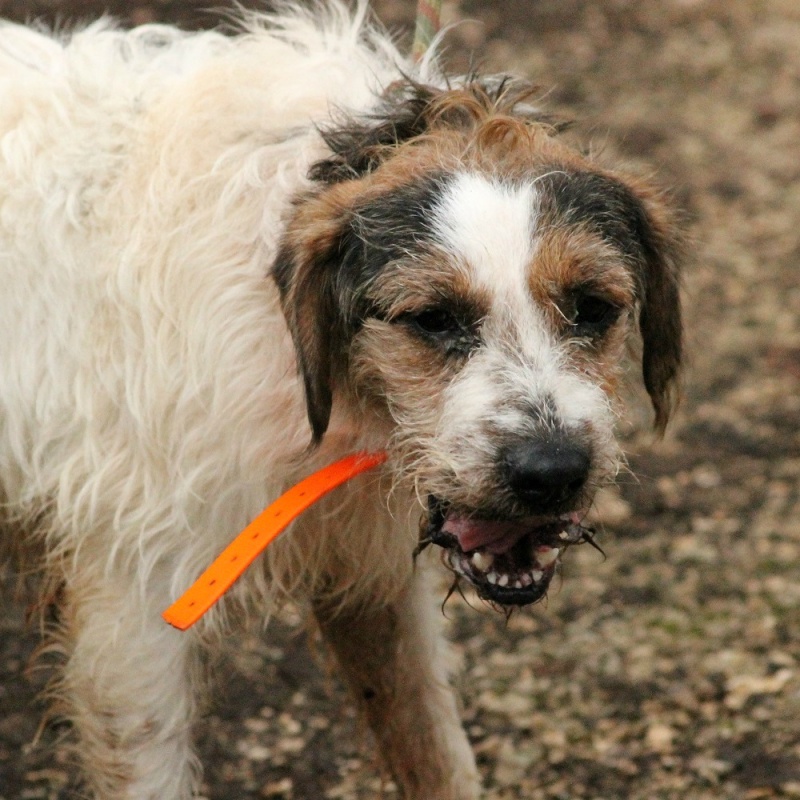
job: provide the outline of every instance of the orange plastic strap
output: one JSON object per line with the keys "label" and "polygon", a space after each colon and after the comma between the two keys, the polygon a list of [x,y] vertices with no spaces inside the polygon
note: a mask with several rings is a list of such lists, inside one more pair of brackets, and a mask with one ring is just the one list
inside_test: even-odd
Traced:
{"label": "orange plastic strap", "polygon": [[286,492],[270,505],[243,530],[179,599],[162,613],[163,618],[171,625],[180,630],[186,630],[199,620],[223,595],[263,550],[299,515],[327,493],[354,477],[385,462],[387,457],[386,452],[354,454],[327,466],[306,478]]}

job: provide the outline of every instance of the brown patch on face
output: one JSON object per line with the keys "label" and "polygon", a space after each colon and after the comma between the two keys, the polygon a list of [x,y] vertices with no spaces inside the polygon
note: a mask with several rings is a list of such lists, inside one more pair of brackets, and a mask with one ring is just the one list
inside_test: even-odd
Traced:
{"label": "brown patch on face", "polygon": [[386,419],[402,426],[406,435],[419,435],[420,441],[434,429],[435,421],[440,413],[444,389],[457,374],[460,364],[428,346],[407,327],[373,319],[366,324],[354,341],[351,354],[348,383],[360,403]]}
{"label": "brown patch on face", "polygon": [[[590,376],[610,396],[615,396],[618,390],[621,366],[629,331],[629,320],[635,301],[635,284],[629,268],[624,264],[618,252],[593,232],[579,226],[562,226],[545,224],[543,233],[537,243],[535,258],[529,267],[528,284],[532,296],[542,312],[555,338],[565,343],[564,351],[577,372]],[[586,324],[586,309],[595,314],[594,324]]]}
{"label": "brown patch on face", "polygon": [[369,292],[370,303],[377,309],[376,315],[366,321],[352,340],[347,382],[361,404],[376,409],[408,430],[413,428],[423,435],[423,428],[433,431],[445,388],[457,375],[471,353],[480,344],[481,324],[491,308],[488,293],[471,284],[467,272],[434,250],[411,260],[392,264],[378,275]]}
{"label": "brown patch on face", "polygon": [[433,244],[430,250],[405,261],[396,262],[378,275],[371,289],[370,297],[376,306],[390,319],[432,308],[446,309],[459,316],[466,325],[477,324],[487,314],[491,304],[491,298],[486,290],[473,284],[467,269],[452,261]]}
{"label": "brown patch on face", "polygon": [[[675,402],[675,388],[682,358],[682,333],[679,288],[679,267],[681,247],[674,216],[659,194],[646,183],[604,171],[585,168],[576,170],[560,165],[550,169],[536,182],[541,194],[542,228],[571,231],[578,242],[588,234],[604,245],[612,260],[615,253],[619,264],[629,275],[626,285],[633,283],[635,300],[639,308],[639,326],[643,344],[643,378],[655,410],[655,427],[663,431]],[[565,274],[573,270],[576,263],[573,259],[565,264]],[[613,281],[606,281],[605,293],[613,292]],[[606,274],[613,277],[613,270]]]}
{"label": "brown patch on face", "polygon": [[545,223],[545,229],[537,242],[535,258],[529,269],[528,285],[535,300],[546,309],[549,305],[552,311],[563,323],[569,295],[580,288],[604,297],[620,308],[631,306],[634,300],[635,287],[630,271],[624,264],[619,253],[591,231],[575,226],[555,226]]}

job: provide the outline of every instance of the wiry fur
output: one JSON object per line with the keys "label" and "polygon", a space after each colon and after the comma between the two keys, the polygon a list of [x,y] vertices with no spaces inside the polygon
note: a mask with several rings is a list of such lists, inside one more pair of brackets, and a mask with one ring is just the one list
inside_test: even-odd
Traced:
{"label": "wiry fur", "polygon": [[[422,557],[415,565],[414,494],[442,498],[474,527],[469,515],[516,520],[531,513],[531,502],[508,484],[508,465],[522,442],[561,438],[591,462],[581,486],[537,514],[584,510],[597,486],[613,478],[619,460],[613,430],[624,345],[638,313],[644,342],[644,377],[663,427],[681,354],[676,266],[670,213],[650,188],[594,167],[556,141],[552,125],[529,106],[527,86],[495,79],[447,82],[430,57],[419,66],[407,62],[384,35],[364,23],[365,2],[352,13],[335,0],[306,12],[287,5],[274,16],[253,15],[238,38],[149,25],[126,33],[103,21],[61,39],[11,25],[0,26],[0,483],[3,551],[21,553],[26,567],[41,572],[59,604],[60,636],[67,658],[59,693],[76,728],[89,791],[99,799],[167,800],[189,797],[199,775],[189,736],[201,679],[201,654],[242,609],[264,616],[286,597],[308,604],[337,654],[404,796],[418,800],[470,800],[480,795],[476,767],[458,720]],[[361,477],[304,515],[194,630],[178,634],[159,616],[252,517],[301,476],[343,454],[386,447],[392,456],[384,474]],[[575,336],[587,287],[615,306],[615,317],[597,341]],[[452,315],[445,336],[424,331],[424,313],[444,302]]]}

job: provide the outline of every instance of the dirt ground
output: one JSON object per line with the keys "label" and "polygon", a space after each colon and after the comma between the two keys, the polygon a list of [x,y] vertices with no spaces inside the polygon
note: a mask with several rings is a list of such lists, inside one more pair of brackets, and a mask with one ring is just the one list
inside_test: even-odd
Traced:
{"label": "dirt ground", "polygon": [[[588,547],[571,552],[561,586],[543,603],[508,620],[455,598],[446,608],[448,625],[464,664],[461,692],[466,723],[487,787],[486,800],[608,798],[696,800],[800,797],[800,195],[800,3],[787,0],[453,0],[445,3],[445,19],[462,23],[450,33],[449,58],[456,72],[475,64],[527,74],[548,89],[551,107],[578,121],[576,136],[624,162],[654,170],[662,182],[673,187],[690,220],[693,241],[685,285],[691,358],[682,408],[665,441],[653,443],[638,412],[626,433],[634,473],[601,508],[605,560]],[[292,619],[262,635],[234,639],[223,668],[223,689],[201,729],[208,800],[396,798],[382,778],[337,684],[309,655]],[[22,609],[7,608],[0,619],[0,800],[76,798],[58,724],[39,728],[44,702],[35,700],[45,676],[26,668],[38,638],[23,626]],[[0,17],[95,18],[104,6],[134,24],[154,20],[210,25],[217,19],[190,0],[0,0]],[[414,9],[409,0],[377,0],[374,8],[385,23],[407,37]]]}

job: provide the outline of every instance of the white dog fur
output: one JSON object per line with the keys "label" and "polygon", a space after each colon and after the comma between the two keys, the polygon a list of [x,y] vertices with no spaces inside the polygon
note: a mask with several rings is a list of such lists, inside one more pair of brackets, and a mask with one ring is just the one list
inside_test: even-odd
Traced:
{"label": "white dog fur", "polygon": [[[592,462],[586,489],[558,512],[575,524],[597,485],[612,479],[620,461],[614,440],[615,388],[635,310],[650,307],[650,332],[643,318],[647,383],[663,425],[678,358],[674,265],[662,201],[641,183],[620,179],[648,217],[647,269],[606,236],[582,227],[574,239],[544,247],[536,237],[564,168],[589,169],[521,106],[509,105],[549,157],[563,166],[525,178],[525,158],[497,170],[498,145],[454,146],[453,123],[396,146],[354,174],[323,133],[349,115],[368,127],[397,81],[455,95],[431,58],[411,64],[384,34],[366,24],[364,1],[352,12],[333,0],[323,7],[248,18],[245,32],[236,37],[147,26],[125,32],[104,21],[62,37],[8,24],[0,26],[0,480],[2,549],[26,569],[44,575],[42,602],[58,606],[58,638],[67,656],[58,692],[75,727],[88,792],[104,800],[179,800],[190,797],[200,777],[190,738],[203,682],[203,651],[244,612],[266,616],[287,597],[313,608],[369,719],[389,769],[406,797],[416,800],[472,800],[480,795],[478,774],[449,685],[446,649],[438,634],[438,603],[426,590],[426,552],[414,563],[416,495],[444,497],[461,511],[448,517],[450,537],[478,537],[491,553],[493,536],[470,519],[497,490],[495,440],[539,435],[542,429],[582,430]],[[292,310],[300,292],[290,262],[335,226],[327,209],[371,198],[432,170],[452,176],[435,190],[429,231],[447,268],[415,258],[403,287],[381,287],[382,311],[351,335],[346,378],[331,377],[332,404],[318,398],[306,344],[308,320]],[[364,475],[306,514],[241,580],[223,603],[189,633],[172,630],[160,616],[250,519],[304,474],[347,453],[389,447],[392,458],[382,474]],[[600,359],[559,339],[546,305],[530,296],[529,264],[570,248],[587,252],[614,299],[611,340]],[[446,280],[469,285],[489,297],[481,319],[481,346],[472,349],[438,380],[412,368],[452,320],[406,321],[417,295],[449,269]],[[662,346],[652,328],[653,316],[670,319]],[[500,517],[518,519],[524,511],[506,499]],[[329,177],[311,178],[310,169],[328,158]],[[547,421],[528,410],[546,404]]]}

